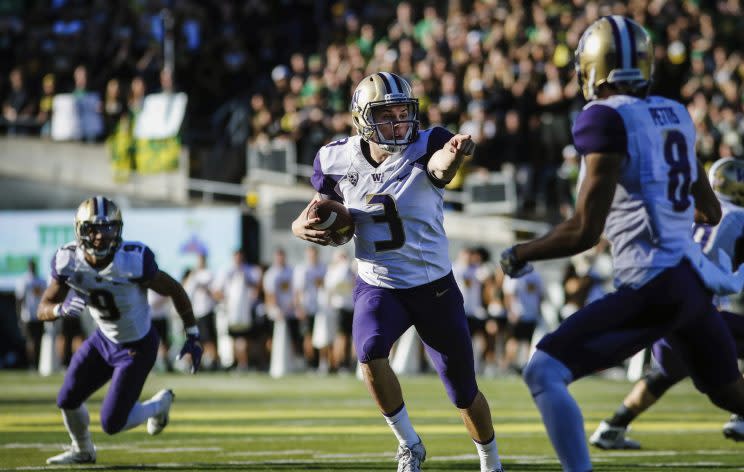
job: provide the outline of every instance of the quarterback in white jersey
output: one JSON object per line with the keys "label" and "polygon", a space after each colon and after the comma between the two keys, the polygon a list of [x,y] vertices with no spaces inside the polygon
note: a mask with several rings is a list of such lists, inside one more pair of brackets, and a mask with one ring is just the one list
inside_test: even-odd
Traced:
{"label": "quarterback in white jersey", "polygon": [[661,338],[671,339],[686,362],[695,385],[718,406],[738,414],[744,414],[744,381],[737,367],[735,343],[720,313],[713,307],[711,290],[732,289],[742,273],[733,275],[706,259],[691,237],[692,222],[717,224],[721,217],[720,205],[694,153],[695,128],[685,107],[669,99],[647,95],[652,74],[654,51],[649,35],[639,24],[621,16],[606,16],[592,23],[581,37],[576,53],[577,73],[587,105],[577,117],[573,129],[574,144],[582,156],[585,169],[576,204],[576,213],[541,238],[511,247],[502,253],[501,265],[507,275],[518,277],[530,271],[529,261],[557,258],[580,253],[596,244],[603,231],[612,245],[617,290],[585,306],[567,319],[556,330],[541,339],[523,374],[563,468],[567,471],[584,472],[592,470],[581,412],[566,385],[584,376],[616,364]]}
{"label": "quarterback in white jersey", "polygon": [[138,400],[146,379],[156,360],[159,341],[157,331],[152,327],[147,295],[148,288],[172,299],[187,332],[187,340],[180,354],[192,356],[193,370],[198,368],[201,352],[191,304],[181,285],[166,273],[158,269],[152,251],[142,243],[122,241],[121,235],[123,224],[120,209],[110,200],[99,195],[81,202],[75,217],[76,241],[60,248],[53,258],[51,283],[43,294],[38,313],[39,320],[52,321],[61,317],[79,317],[87,307],[98,328],[74,354],[57,398],[72,444],[71,450],[47,459],[48,464],[95,463],[96,451],[89,432],[89,417],[84,401],[111,379],[111,385],[102,404],[100,416],[103,430],[111,435],[134,427],[147,421],[148,434],[159,434],[168,423],[170,407],[174,397],[172,390],[162,390],[149,400],[142,403]]}
{"label": "quarterback in white jersey", "polygon": [[[418,102],[406,80],[392,73],[380,72],[363,78],[354,91],[351,106],[352,122],[358,134],[321,147],[315,159],[312,183],[317,191],[316,199],[335,199],[348,207],[355,221],[355,254],[358,264],[358,276],[354,291],[354,313],[352,335],[368,388],[398,440],[398,470],[418,471],[426,456],[425,449],[409,420],[398,381],[387,361],[392,345],[410,326],[415,326],[443,381],[450,399],[461,411],[469,432],[479,451],[482,472],[501,470],[488,404],[478,389],[473,368],[473,354],[461,294],[454,280],[443,223],[443,188],[454,176],[465,156],[473,154],[474,144],[469,135],[454,135],[440,127],[419,131]],[[292,224],[292,231],[299,238],[322,245],[329,244],[329,232],[312,228],[320,220],[307,218],[309,205]]]}

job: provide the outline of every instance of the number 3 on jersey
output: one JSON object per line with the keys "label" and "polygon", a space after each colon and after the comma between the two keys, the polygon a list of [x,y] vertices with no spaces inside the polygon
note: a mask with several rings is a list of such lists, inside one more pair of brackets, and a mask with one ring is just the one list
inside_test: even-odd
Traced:
{"label": "number 3 on jersey", "polygon": [[691,181],[691,170],[689,161],[685,136],[680,132],[676,130],[670,130],[667,134],[664,143],[664,158],[669,167],[668,175],[669,179],[667,190],[667,196],[673,205],[674,211],[679,212],[685,211],[691,204],[689,193]]}
{"label": "number 3 on jersey", "polygon": [[383,214],[372,216],[372,220],[376,223],[384,223],[388,224],[391,236],[390,240],[375,241],[375,251],[380,252],[398,249],[404,245],[405,241],[405,235],[403,223],[399,215],[395,200],[390,194],[369,194],[366,196],[367,204],[373,206],[382,206],[384,211]]}

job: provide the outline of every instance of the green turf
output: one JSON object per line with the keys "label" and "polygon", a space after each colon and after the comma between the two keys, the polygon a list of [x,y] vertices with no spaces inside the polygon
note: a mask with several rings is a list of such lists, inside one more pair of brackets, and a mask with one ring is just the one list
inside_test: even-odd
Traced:
{"label": "green turf", "polygon": [[[196,376],[151,374],[142,396],[146,398],[165,387],[173,388],[177,394],[168,428],[158,437],[147,436],[144,426],[112,437],[101,432],[98,413],[105,388],[87,403],[91,413],[93,437],[98,447],[98,464],[78,468],[104,470],[165,470],[169,471],[272,470],[383,471],[396,470],[392,457],[397,443],[368,396],[363,384],[353,377],[300,375],[278,380],[262,375],[201,374]],[[631,436],[643,443],[643,451],[591,451],[596,471],[691,470],[744,470],[743,446],[724,439],[719,429],[729,416],[714,407],[687,382],[676,386],[665,398],[636,423]],[[0,470],[65,469],[45,466],[45,458],[60,452],[68,439],[54,402],[62,377],[41,378],[33,374],[0,372]],[[480,385],[490,403],[501,455],[507,471],[556,471],[560,470],[528,392],[517,376],[495,379],[480,379]],[[410,414],[428,449],[425,471],[478,471],[477,457],[456,409],[451,406],[437,377],[431,375],[401,378]],[[582,407],[588,432],[615,409],[631,384],[590,377],[571,386]]]}

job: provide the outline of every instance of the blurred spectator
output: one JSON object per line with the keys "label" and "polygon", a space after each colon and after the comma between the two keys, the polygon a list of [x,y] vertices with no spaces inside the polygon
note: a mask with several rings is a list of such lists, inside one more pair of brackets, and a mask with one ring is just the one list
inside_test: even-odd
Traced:
{"label": "blurred spectator", "polygon": [[125,106],[121,91],[119,79],[113,78],[107,82],[103,101],[103,112],[104,134],[107,137],[111,136],[116,130],[122,117],[125,112]]}
{"label": "blurred spectator", "polygon": [[37,310],[43,293],[46,288],[46,281],[38,275],[35,259],[29,259],[27,267],[27,271],[17,283],[15,293],[17,310],[21,324],[21,331],[26,339],[26,361],[28,366],[34,370],[38,370],[41,342],[44,331],[44,322],[37,320]]}
{"label": "blurred spectator", "polygon": [[[254,321],[254,314],[258,301],[262,275],[262,269],[258,266],[245,263],[242,250],[236,250],[233,254],[233,263],[220,278],[216,285],[215,298],[221,302],[227,318],[228,333],[232,339],[235,359],[235,368],[239,371],[245,371],[249,369],[250,352],[254,351],[261,355],[260,334],[261,327]],[[259,366],[264,365],[267,359],[258,359],[253,363]],[[260,345],[254,346],[256,342]]]}
{"label": "blurred spectator", "polygon": [[42,90],[40,99],[36,116],[36,125],[39,127],[41,136],[47,138],[51,135],[51,119],[53,107],[53,98],[56,92],[55,85],[55,78],[53,74],[46,74],[42,79]]}
{"label": "blurred spectator", "polygon": [[482,262],[480,252],[473,248],[466,248],[461,250],[453,266],[453,274],[463,296],[464,309],[474,346],[475,364],[476,373],[482,372],[487,351],[486,332],[487,311],[484,302],[484,284],[489,275],[487,267]]}
{"label": "blurred spectator", "polygon": [[72,92],[75,102],[77,117],[80,128],[80,136],[83,141],[90,142],[94,141],[101,136],[103,129],[103,124],[101,116],[102,109],[98,92],[88,90],[88,74],[87,67],[83,65],[78,65],[75,69],[73,74],[74,82],[74,88]]}
{"label": "blurred spectator", "polygon": [[545,291],[541,276],[538,271],[534,270],[525,276],[515,279],[505,276],[503,283],[504,303],[507,312],[510,334],[506,344],[505,358],[504,360],[506,365],[520,372],[529,357],[529,351],[533,335],[538,323],[542,320],[541,304],[545,296]]}
{"label": "blurred spectator", "polygon": [[[287,263],[285,250],[277,248],[274,252],[273,262],[264,275],[263,285],[265,297],[265,307],[268,318],[275,323],[280,320],[286,322],[292,350],[297,357],[302,358],[303,350],[303,340],[296,312],[292,285],[293,281],[293,268]],[[275,339],[272,343],[272,352],[277,344]]]}
{"label": "blurred spectator", "polygon": [[204,350],[202,365],[205,370],[218,370],[220,366],[217,345],[217,337],[215,311],[216,302],[213,293],[214,276],[207,263],[207,254],[203,252],[197,255],[197,264],[190,272],[183,282],[184,288],[192,302],[194,313],[200,333],[200,340]]}
{"label": "blurred spectator", "polygon": [[171,346],[170,337],[170,316],[172,304],[170,298],[162,295],[153,290],[148,290],[147,297],[151,312],[152,324],[158,333],[160,341],[155,367],[160,372],[164,371],[173,372],[173,366],[169,355],[169,351]]}
{"label": "blurred spectator", "polygon": [[356,277],[352,263],[346,250],[339,248],[333,254],[324,279],[324,287],[328,310],[331,314],[331,319],[337,321],[336,329],[329,329],[335,336],[333,343],[332,354],[329,350],[326,354],[331,371],[342,369],[348,371],[356,366],[355,351],[352,345],[353,306],[352,295],[353,284]]}
{"label": "blurred spectator", "polygon": [[26,134],[26,127],[31,124],[31,119],[34,109],[33,103],[26,86],[21,68],[13,68],[9,74],[10,90],[2,104],[2,113],[3,123],[7,128],[8,135]]}
{"label": "blurred spectator", "polygon": [[326,272],[326,266],[320,261],[317,246],[308,246],[305,250],[305,262],[294,267],[293,281],[292,285],[295,298],[295,312],[300,324],[300,331],[303,338],[303,353],[308,367],[318,367],[318,354],[312,343],[312,337],[316,316],[319,310],[319,295],[323,288],[324,279]]}

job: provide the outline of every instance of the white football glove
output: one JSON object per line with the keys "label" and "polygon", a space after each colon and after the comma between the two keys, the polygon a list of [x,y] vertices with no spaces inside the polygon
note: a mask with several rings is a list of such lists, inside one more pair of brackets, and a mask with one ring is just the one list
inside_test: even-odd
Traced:
{"label": "white football glove", "polygon": [[55,305],[54,310],[55,317],[80,317],[84,311],[88,301],[87,297],[77,292],[72,291],[66,298],[63,303]]}

